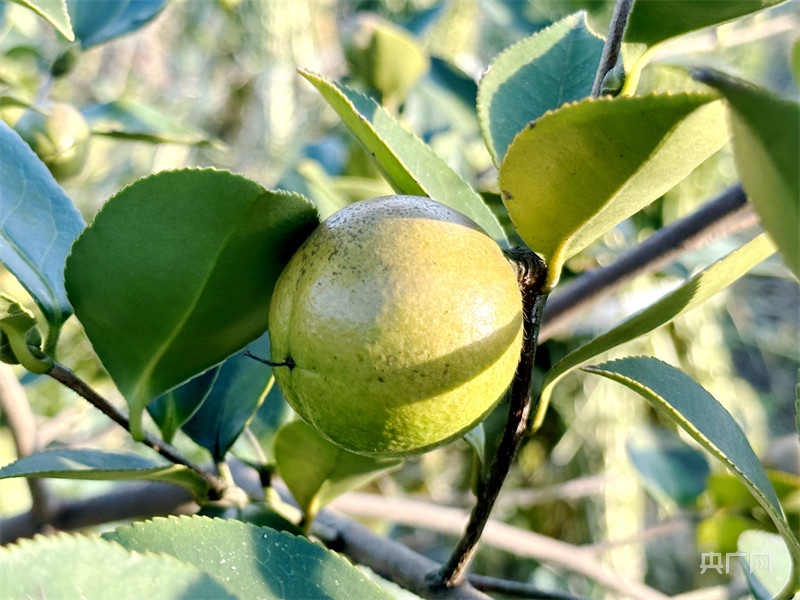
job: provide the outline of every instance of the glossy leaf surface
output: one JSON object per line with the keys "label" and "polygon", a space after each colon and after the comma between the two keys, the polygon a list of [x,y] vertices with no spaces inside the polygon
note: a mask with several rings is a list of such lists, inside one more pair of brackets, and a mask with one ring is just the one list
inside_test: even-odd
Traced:
{"label": "glossy leaf surface", "polygon": [[66,267],[67,291],[94,349],[129,404],[132,434],[141,436],[141,415],[146,403],[218,363],[264,333],[273,287],[285,263],[318,222],[315,209],[300,195],[270,191],[244,178],[221,170],[184,170],[158,173],[135,182],[110,199],[74,246]]}
{"label": "glossy leaf surface", "polygon": [[234,520],[211,519],[204,517],[170,517],[156,519],[120,528],[103,536],[106,540],[113,540],[130,550],[171,555],[209,575],[235,597],[264,599],[305,598],[335,599],[364,598],[384,599],[390,597],[345,559],[305,538]]}
{"label": "glossy leaf surface", "polygon": [[122,600],[137,600],[143,598],[168,598],[172,600],[193,600],[201,598],[237,599],[211,577],[192,565],[182,562],[171,556],[150,554],[134,554],[119,545],[100,538],[61,534],[51,537],[39,537],[0,548],[0,578],[4,598],[84,598],[88,600],[104,600],[111,598]]}
{"label": "glossy leaf surface", "polygon": [[583,369],[620,383],[638,393],[673,420],[716,458],[729,468],[744,484],[773,522],[789,549],[793,564],[789,580],[779,598],[791,598],[791,589],[800,582],[800,544],[787,521],[773,486],[740,427],[723,406],[701,386],[680,370],[655,358],[645,357],[630,357]]}
{"label": "glossy leaf surface", "polygon": [[564,262],[618,224],[655,200],[687,176],[692,170],[722,147],[729,140],[723,105],[711,95],[693,94],[662,95],[589,99],[568,105],[543,116],[516,137],[499,169],[499,186],[512,221],[525,242],[548,262],[548,283],[551,288],[558,280]]}
{"label": "glossy leaf surface", "polygon": [[82,217],[47,168],[15,131],[0,121],[0,186],[0,260],[28,291],[42,311],[51,329],[48,339],[49,350],[54,348],[58,332],[72,311],[64,286],[64,264],[72,244],[85,225]]}
{"label": "glossy leaf surface", "polygon": [[509,48],[495,58],[480,83],[477,101],[477,110],[484,139],[495,163],[500,164],[514,137],[530,123],[549,110],[555,109],[563,104],[584,98],[590,94],[596,69],[601,57],[603,41],[588,30],[584,13],[578,13],[567,17]]}
{"label": "glossy leaf surface", "polygon": [[442,160],[431,148],[415,135],[407,130],[388,112],[368,97],[343,85],[331,82],[311,72],[301,71],[302,75],[314,85],[376,162],[384,176],[396,192],[408,195],[427,196],[470,217],[498,242],[505,241],[505,235],[497,219],[477,192]]}

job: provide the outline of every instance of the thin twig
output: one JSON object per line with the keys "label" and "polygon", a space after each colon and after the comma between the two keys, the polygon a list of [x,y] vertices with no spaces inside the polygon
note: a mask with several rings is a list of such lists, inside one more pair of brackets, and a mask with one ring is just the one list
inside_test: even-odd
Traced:
{"label": "thin twig", "polygon": [[508,256],[517,264],[519,285],[522,294],[523,314],[523,337],[521,355],[511,387],[509,415],[501,441],[493,460],[487,480],[479,487],[477,500],[463,535],[447,562],[436,572],[431,575],[431,588],[451,588],[463,582],[470,564],[477,550],[477,545],[503,483],[512,465],[526,432],[526,426],[531,400],[531,379],[537,344],[539,327],[548,294],[541,292],[546,276],[546,267],[538,256],[526,249],[513,249]]}
{"label": "thin twig", "polygon": [[759,221],[749,206],[740,184],[727,189],[695,212],[660,229],[639,245],[619,257],[609,265],[584,274],[573,282],[564,286],[563,291],[554,293],[548,302],[539,336],[541,342],[550,339],[552,335],[566,326],[589,307],[644,273],[652,272],[673,260],[683,252],[708,246],[712,241],[753,226]]}
{"label": "thin twig", "polygon": [[[33,454],[39,450],[39,445],[35,421],[25,391],[9,365],[0,363],[0,407],[5,414],[6,421],[15,444],[18,458],[22,458]],[[49,526],[52,514],[52,502],[47,489],[46,481],[36,478],[26,478],[31,497],[31,513],[38,527],[43,528]]]}
{"label": "thin twig", "polygon": [[[53,367],[47,374],[51,377],[74,391],[130,433],[130,422],[128,417],[95,391],[72,371],[56,362]],[[200,475],[207,483],[215,499],[223,496],[227,486],[222,479],[203,469],[182,455],[177,449],[163,441],[145,432],[145,436],[141,443],[149,447],[157,452],[172,463],[185,466]]]}
{"label": "thin twig", "polygon": [[633,4],[635,0],[616,0],[602,54],[591,92],[591,96],[596,98],[601,95],[604,80],[617,64],[624,33]]}

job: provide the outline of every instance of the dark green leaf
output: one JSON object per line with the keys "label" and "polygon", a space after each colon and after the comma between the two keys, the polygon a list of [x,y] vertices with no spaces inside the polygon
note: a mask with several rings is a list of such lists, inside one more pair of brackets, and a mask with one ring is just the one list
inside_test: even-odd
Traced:
{"label": "dark green leaf", "polygon": [[132,434],[141,437],[141,413],[148,402],[218,363],[262,334],[267,326],[267,316],[274,283],[291,255],[319,221],[315,210],[304,197],[284,192],[272,192],[244,178],[220,170],[186,170],[158,173],[135,182],[110,199],[74,246],[67,263],[66,278],[69,296],[95,350],[129,404]]}
{"label": "dark green leaf", "polygon": [[39,537],[0,548],[0,576],[3,598],[83,598],[89,600],[139,600],[143,598],[168,598],[172,600],[193,600],[200,598],[238,599],[211,577],[194,566],[167,555],[135,554],[117,544],[98,538],[62,534],[52,537]]}
{"label": "dark green leaf", "polygon": [[481,80],[479,88],[477,109],[485,141],[495,163],[500,164],[512,140],[529,123],[548,111],[569,102],[584,98],[590,94],[596,69],[602,53],[603,41],[589,31],[584,13],[569,16],[511,47],[496,57]]}
{"label": "dark green leaf", "polygon": [[543,116],[514,139],[499,170],[499,185],[512,222],[531,249],[543,256],[548,265],[548,288],[556,284],[565,262],[622,221],[651,203],[686,177],[692,170],[722,147],[729,140],[723,105],[709,94],[660,94],[647,96],[589,99],[567,105]]}
{"label": "dark green leaf", "polygon": [[541,397],[533,425],[534,429],[538,429],[542,422],[555,384],[566,374],[583,363],[605,352],[648,333],[672,320],[679,315],[697,306],[730,285],[774,252],[774,246],[765,235],[760,235],[749,243],[729,254],[697,274],[650,306],[635,314],[613,328],[567,354],[548,371],[542,384]]}
{"label": "dark green leaf", "polygon": [[73,31],[65,0],[11,0],[34,11],[46,20],[69,41],[75,40],[75,35]]}
{"label": "dark green leaf", "polygon": [[31,295],[44,314],[50,328],[46,350],[53,351],[62,323],[73,313],[64,288],[64,264],[71,245],[85,225],[83,219],[46,167],[16,132],[0,121],[0,186],[0,259]]}
{"label": "dark green leaf", "polygon": [[424,142],[406,129],[389,113],[368,97],[342,85],[328,81],[310,72],[301,71],[302,75],[316,87],[375,161],[390,184],[400,194],[426,196],[451,207],[471,218],[498,242],[505,242],[505,235],[497,219],[477,192],[454,171]]}
{"label": "dark green leaf", "polygon": [[162,553],[174,556],[208,574],[237,598],[245,599],[282,600],[288,598],[340,599],[369,598],[381,599],[390,597],[343,558],[304,538],[233,520],[210,519],[203,517],[172,517],[160,518],[120,528],[103,536],[137,552]]}
{"label": "dark green leaf", "polygon": [[643,479],[646,489],[660,502],[668,506],[688,506],[694,503],[698,496],[705,491],[707,478],[710,472],[709,465],[703,454],[683,442],[679,437],[668,430],[649,427],[636,430],[629,436],[626,446],[627,452],[632,464]]}
{"label": "dark green leaf", "polygon": [[244,354],[250,351],[254,356],[265,357],[270,356],[268,335],[264,334],[241,352],[227,359],[218,369],[218,375],[213,382],[210,392],[198,410],[183,427],[183,431],[197,443],[209,450],[216,462],[222,461],[271,388],[273,380],[271,368]]}
{"label": "dark green leaf", "polygon": [[762,225],[775,241],[785,260],[796,276],[800,279],[800,236],[797,231],[800,220],[800,122],[800,104],[777,96],[740,80],[713,71],[702,71],[694,76],[720,91],[731,106],[734,153],[738,172],[745,190],[761,220]]}
{"label": "dark green leaf", "polygon": [[643,357],[631,357],[584,368],[588,372],[597,374],[622,384],[643,396],[656,407],[662,410],[702,446],[730,469],[750,491],[773,522],[789,549],[793,564],[790,580],[782,596],[787,599],[791,597],[792,584],[800,585],[800,544],[791,529],[772,485],[764,470],[741,429],[733,418],[718,401],[701,386],[680,370],[655,358]]}
{"label": "dark green leaf", "polygon": [[45,451],[24,457],[0,469],[0,479],[15,477],[44,477],[64,479],[99,480],[139,480],[160,481],[180,485],[190,490],[198,497],[203,497],[207,490],[207,484],[198,474],[183,466],[145,458],[138,455],[88,449],[59,449]]}
{"label": "dark green leaf", "polygon": [[220,366],[217,366],[193,378],[163,395],[147,405],[147,410],[159,428],[165,441],[171,442],[177,430],[191,418],[205,401],[211,390],[213,384],[219,375]]}
{"label": "dark green leaf", "polygon": [[398,459],[380,459],[355,454],[345,450],[324,439],[306,423],[298,420],[288,423],[281,428],[276,438],[274,450],[277,467],[282,478],[306,515],[307,526],[324,505],[343,493],[364,485],[387,471],[397,467],[403,462]]}
{"label": "dark green leaf", "polygon": [[140,28],[156,17],[166,4],[168,0],[116,0],[112,1],[82,0],[66,0],[67,8],[72,21],[75,36],[80,42],[83,49],[88,48],[124,35]]}

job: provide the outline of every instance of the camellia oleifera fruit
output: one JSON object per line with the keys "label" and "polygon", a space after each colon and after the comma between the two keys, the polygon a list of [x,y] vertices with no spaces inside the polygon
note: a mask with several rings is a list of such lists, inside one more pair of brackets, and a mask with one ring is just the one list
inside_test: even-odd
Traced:
{"label": "camellia oleifera fruit", "polygon": [[497,244],[467,217],[430,199],[406,196],[391,196],[353,203],[323,222],[292,257],[276,283],[269,316],[272,361],[284,365],[273,368],[277,383],[294,410],[326,438],[350,451],[371,456],[401,456],[423,452],[460,436],[482,419],[496,404],[513,379],[520,352],[522,332],[522,302],[514,269]]}

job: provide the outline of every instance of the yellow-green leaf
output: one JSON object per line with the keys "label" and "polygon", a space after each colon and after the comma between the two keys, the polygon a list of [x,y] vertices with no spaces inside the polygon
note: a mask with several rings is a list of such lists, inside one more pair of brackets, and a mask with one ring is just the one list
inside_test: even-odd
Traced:
{"label": "yellow-green leaf", "polygon": [[505,205],[516,228],[530,248],[544,257],[549,269],[548,286],[552,287],[558,281],[564,262],[618,224],[655,200],[682,180],[696,167],[722,147],[729,140],[723,106],[713,95],[684,93],[582,100],[546,114],[515,137],[499,170],[499,184]]}

